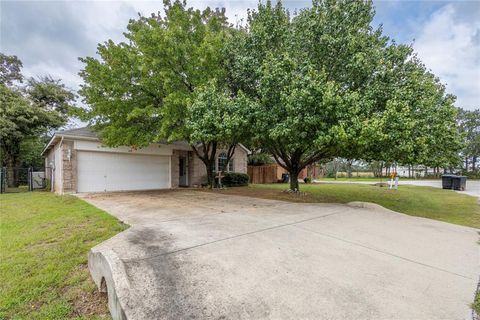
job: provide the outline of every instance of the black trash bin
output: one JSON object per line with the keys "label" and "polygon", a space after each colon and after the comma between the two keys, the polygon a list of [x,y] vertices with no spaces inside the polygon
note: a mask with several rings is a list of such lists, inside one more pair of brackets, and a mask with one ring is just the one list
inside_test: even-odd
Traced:
{"label": "black trash bin", "polygon": [[445,189],[452,189],[453,187],[453,178],[457,176],[453,175],[442,175],[442,188]]}
{"label": "black trash bin", "polygon": [[283,173],[282,176],[282,183],[288,183],[289,181],[289,174],[287,173]]}
{"label": "black trash bin", "polygon": [[467,177],[465,176],[454,176],[452,179],[452,188],[455,190],[461,191],[465,191],[466,189],[466,183]]}

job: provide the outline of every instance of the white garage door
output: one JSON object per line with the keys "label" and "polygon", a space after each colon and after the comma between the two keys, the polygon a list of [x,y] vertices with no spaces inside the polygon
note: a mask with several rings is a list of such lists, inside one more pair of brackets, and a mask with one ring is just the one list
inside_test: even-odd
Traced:
{"label": "white garage door", "polygon": [[160,156],[98,152],[93,152],[79,151],[77,154],[77,192],[84,192],[113,191],[139,190],[161,189],[170,187],[170,156]]}

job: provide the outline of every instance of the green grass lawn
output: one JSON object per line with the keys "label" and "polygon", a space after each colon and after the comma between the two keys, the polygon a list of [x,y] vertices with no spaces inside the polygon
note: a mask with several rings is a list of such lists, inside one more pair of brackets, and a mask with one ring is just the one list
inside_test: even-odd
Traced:
{"label": "green grass lawn", "polygon": [[346,203],[356,201],[372,202],[392,210],[414,216],[418,216],[471,227],[480,228],[480,206],[477,198],[457,193],[453,191],[430,187],[416,186],[400,186],[398,190],[393,190],[368,184],[335,184],[304,184],[300,185],[301,194],[294,194],[281,192],[289,188],[287,184],[257,184],[246,187],[231,188],[220,191],[224,193],[250,196],[271,199],[300,202]]}
{"label": "green grass lawn", "polygon": [[474,301],[471,306],[478,317],[479,315],[480,317],[480,290],[477,289],[476,294],[474,300]]}
{"label": "green grass lawn", "polygon": [[106,305],[106,297],[99,293],[90,279],[87,266],[87,256],[90,248],[128,227],[106,213],[73,196],[59,196],[45,192],[31,192],[0,195],[0,319],[59,319],[72,318],[87,319],[108,318],[109,314]]}
{"label": "green grass lawn", "polygon": [[[350,178],[346,177],[328,178],[325,177],[316,179],[316,180],[321,181],[330,181],[334,182],[337,181],[344,182],[342,181],[362,182],[369,182],[373,183],[378,182],[386,182],[390,181],[390,178],[386,177],[357,177],[353,176]],[[400,181],[404,181],[406,180],[410,181],[415,180],[414,178],[410,178],[402,177],[401,176]],[[434,179],[416,179],[419,180],[436,180]]]}

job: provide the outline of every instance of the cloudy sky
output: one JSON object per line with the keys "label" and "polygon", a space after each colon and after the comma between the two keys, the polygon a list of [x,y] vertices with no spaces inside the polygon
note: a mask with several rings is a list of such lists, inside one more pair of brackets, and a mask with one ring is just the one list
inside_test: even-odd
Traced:
{"label": "cloudy sky", "polygon": [[[146,15],[163,9],[162,1],[60,1],[30,1],[18,0],[10,1],[0,0],[0,51],[10,55],[17,55],[23,62],[25,75],[35,76],[49,74],[56,78],[60,78],[71,88],[76,90],[81,82],[78,72],[83,66],[76,58],[95,55],[97,44],[108,39],[121,42],[128,19],[136,17],[138,12]],[[373,24],[383,24],[385,33],[400,43],[412,43],[420,58],[447,86],[447,90],[457,96],[456,105],[467,109],[480,108],[480,0],[468,1],[412,1],[398,0],[384,1],[376,0],[375,4],[377,13]],[[233,24],[246,16],[246,9],[255,7],[258,0],[216,0],[189,0],[188,4],[197,8],[212,7],[225,7],[230,20]],[[282,1],[286,6],[293,10],[308,6],[310,1]]]}

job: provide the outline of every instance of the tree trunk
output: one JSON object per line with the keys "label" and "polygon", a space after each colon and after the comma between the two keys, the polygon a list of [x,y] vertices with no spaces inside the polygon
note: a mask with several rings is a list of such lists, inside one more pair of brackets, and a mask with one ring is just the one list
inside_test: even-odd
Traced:
{"label": "tree trunk", "polygon": [[334,175],[334,179],[337,180],[338,164],[336,159],[334,159],[333,162]]}
{"label": "tree trunk", "polygon": [[207,183],[210,189],[215,186],[215,166],[217,147],[217,142],[212,142],[210,143],[202,143],[203,150],[201,154],[195,145],[191,143],[191,146],[194,152],[202,161],[205,164],[207,173]]}
{"label": "tree trunk", "polygon": [[347,162],[347,166],[348,178],[352,178],[352,164],[353,160],[348,160]]}
{"label": "tree trunk", "polygon": [[14,157],[10,157],[7,162],[7,186],[11,188],[16,188],[19,186],[18,177],[18,170],[17,166],[19,165],[18,160]]}
{"label": "tree trunk", "polygon": [[468,157],[465,157],[465,171],[468,172]]}
{"label": "tree trunk", "polygon": [[210,189],[212,189],[215,185],[215,178],[214,165],[214,161],[211,161],[211,159],[207,165],[206,163],[207,173],[207,182]]}
{"label": "tree trunk", "polygon": [[476,166],[477,156],[473,156],[472,161],[472,171],[475,172],[476,170]]}
{"label": "tree trunk", "polygon": [[290,190],[294,191],[298,191],[299,190],[299,186],[298,177],[299,172],[295,170],[296,171],[291,170],[293,171],[289,171],[290,179]]}

